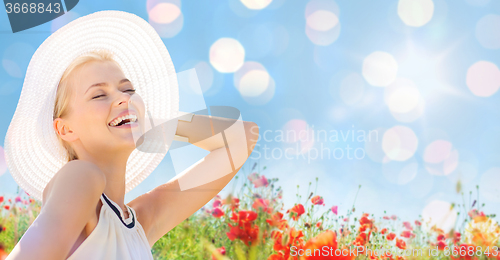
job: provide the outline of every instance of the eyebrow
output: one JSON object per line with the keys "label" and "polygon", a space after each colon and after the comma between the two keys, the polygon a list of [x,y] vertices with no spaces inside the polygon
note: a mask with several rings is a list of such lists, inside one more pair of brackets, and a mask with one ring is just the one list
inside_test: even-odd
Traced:
{"label": "eyebrow", "polygon": [[[108,83],[104,82],[100,82],[102,83],[96,83],[92,85],[88,88],[84,94],[86,94],[90,88],[95,87],[99,87],[108,86]],[[130,82],[130,80],[125,78],[121,80],[120,79],[119,84],[121,84],[126,82]]]}

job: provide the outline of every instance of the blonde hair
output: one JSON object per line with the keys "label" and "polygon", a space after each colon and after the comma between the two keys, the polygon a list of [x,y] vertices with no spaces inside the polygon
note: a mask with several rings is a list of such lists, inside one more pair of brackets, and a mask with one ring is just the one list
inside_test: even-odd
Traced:
{"label": "blonde hair", "polygon": [[[70,85],[71,81],[71,76],[76,70],[84,65],[93,61],[111,61],[120,66],[114,59],[112,51],[104,50],[96,50],[78,57],[68,66],[62,76],[57,89],[55,102],[53,116],[53,121],[57,118],[61,118],[65,116],[70,112],[69,107],[71,94],[72,94]],[[59,140],[67,152],[67,160],[70,161],[78,159],[78,157],[75,151],[70,144],[65,141],[57,134]]]}

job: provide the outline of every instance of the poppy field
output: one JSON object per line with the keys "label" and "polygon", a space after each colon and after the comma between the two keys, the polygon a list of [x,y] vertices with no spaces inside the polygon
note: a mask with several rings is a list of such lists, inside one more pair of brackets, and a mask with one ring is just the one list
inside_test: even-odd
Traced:
{"label": "poppy field", "polygon": [[[338,215],[339,209],[337,205],[329,205],[322,196],[310,191],[314,183],[309,183],[309,190],[304,194],[297,194],[297,202],[292,208],[284,208],[283,192],[278,179],[267,179],[264,166],[261,171],[248,173],[240,172],[237,177],[243,183],[239,192],[225,196],[217,196],[203,208],[180,224],[156,242],[152,249],[155,259],[263,260],[375,259],[500,259],[500,229],[495,216],[481,211],[475,200],[469,205],[460,205],[457,212],[465,217],[459,218],[464,223],[456,223],[455,228],[445,231],[425,220],[417,218],[412,220],[402,219],[395,215],[376,216],[355,207],[355,200],[346,215]],[[0,197],[0,260],[4,259],[34,220],[40,210],[41,204],[24,193],[14,198]]]}

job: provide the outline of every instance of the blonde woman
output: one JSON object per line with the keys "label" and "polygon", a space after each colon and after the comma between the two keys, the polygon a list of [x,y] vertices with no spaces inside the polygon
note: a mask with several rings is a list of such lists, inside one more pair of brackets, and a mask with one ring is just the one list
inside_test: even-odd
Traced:
{"label": "blonde woman", "polygon": [[[146,116],[173,120],[179,113],[175,74],[168,52],[154,30],[142,19],[132,14],[118,11],[101,11],[78,19],[55,32],[39,47],[30,62],[17,109],[8,131],[5,143],[7,161],[11,174],[23,189],[43,202],[42,211],[6,259],[153,259],[150,249],[157,240],[208,202],[232,179],[251,153],[258,136],[258,128],[255,123],[243,121],[234,122],[223,118],[191,114],[188,119],[175,121],[175,134],[210,152],[205,158],[167,182],[125,204],[124,195],[143,180],[158,164],[166,153],[137,151],[137,136],[144,136],[149,120]],[[227,129],[221,137],[213,129]]]}

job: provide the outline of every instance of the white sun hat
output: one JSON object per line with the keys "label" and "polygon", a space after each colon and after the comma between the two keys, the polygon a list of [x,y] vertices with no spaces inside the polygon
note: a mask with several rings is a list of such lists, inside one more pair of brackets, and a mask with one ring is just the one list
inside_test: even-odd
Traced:
{"label": "white sun hat", "polygon": [[[64,71],[73,60],[79,56],[94,50],[103,49],[111,51],[128,79],[134,84],[138,94],[144,101],[148,115],[152,118],[167,120],[179,116],[179,102],[178,85],[175,70],[168,52],[160,37],[151,25],[137,15],[121,11],[100,11],[79,18],[69,23],[52,34],[41,44],[34,54],[29,64],[17,108],[8,129],[4,145],[7,165],[11,174],[20,187],[36,199],[42,200],[42,194],[45,187],[55,174],[67,161],[66,151],[58,139],[53,126],[53,114],[57,87]],[[145,152],[135,149],[128,159],[126,174],[126,192],[130,191],[142,181],[155,169],[165,156],[166,152],[156,153]]]}

